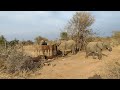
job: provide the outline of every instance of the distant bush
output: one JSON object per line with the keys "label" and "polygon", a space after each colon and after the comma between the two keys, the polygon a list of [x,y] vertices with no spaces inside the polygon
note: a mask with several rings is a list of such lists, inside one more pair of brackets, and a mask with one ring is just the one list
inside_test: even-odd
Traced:
{"label": "distant bush", "polygon": [[29,40],[25,41],[18,42],[21,43],[23,45],[33,45],[35,43],[33,41]]}
{"label": "distant bush", "polygon": [[95,40],[95,37],[89,37],[85,40],[88,42],[91,42]]}
{"label": "distant bush", "polygon": [[112,35],[112,38],[116,40],[119,45],[120,43],[120,31],[114,31]]}
{"label": "distant bush", "polygon": [[8,42],[7,44],[10,46],[14,46],[18,44],[19,42],[19,40],[15,39],[13,40]]}
{"label": "distant bush", "polygon": [[0,37],[0,45],[4,45],[6,41],[6,39],[2,34]]}
{"label": "distant bush", "polygon": [[61,32],[60,35],[61,39],[67,40],[68,39],[68,35],[67,32]]}
{"label": "distant bush", "polygon": [[114,31],[112,35],[112,37],[116,39],[120,38],[120,31]]}
{"label": "distant bush", "polygon": [[35,43],[40,44],[41,43],[41,39],[42,40],[48,41],[48,39],[41,36],[39,36],[34,39],[35,41]]}

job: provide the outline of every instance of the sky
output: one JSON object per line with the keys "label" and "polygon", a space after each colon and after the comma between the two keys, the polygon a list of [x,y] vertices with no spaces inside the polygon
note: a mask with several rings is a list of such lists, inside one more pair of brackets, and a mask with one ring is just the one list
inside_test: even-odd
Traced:
{"label": "sky", "polygon": [[[67,23],[72,17],[75,13],[77,11],[0,11],[0,35],[4,35],[7,40],[12,40],[15,38],[19,39],[20,40],[35,40],[33,39],[37,36],[42,36],[51,39],[55,39],[59,37],[59,34],[63,29]],[[88,11],[95,17],[95,21],[93,25],[91,27],[95,33],[96,32],[99,36],[110,36],[112,33],[112,31],[120,31],[120,11]]]}

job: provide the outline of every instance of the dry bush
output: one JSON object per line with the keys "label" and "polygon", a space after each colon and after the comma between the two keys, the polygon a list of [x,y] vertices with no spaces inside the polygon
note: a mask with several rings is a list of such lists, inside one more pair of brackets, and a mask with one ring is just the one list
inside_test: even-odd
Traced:
{"label": "dry bush", "polygon": [[35,59],[29,56],[24,55],[22,50],[20,51],[18,51],[18,47],[9,47],[9,49],[8,47],[6,51],[3,47],[3,51],[1,48],[2,52],[2,54],[0,54],[1,58],[0,56],[0,67],[3,67],[4,65],[4,71],[8,73],[16,73],[14,72],[19,71],[20,72],[25,70],[26,72],[32,70],[36,70],[38,68],[42,67],[42,61],[44,60],[39,57],[38,56],[37,60],[32,60]]}
{"label": "dry bush", "polygon": [[37,44],[41,44],[41,40],[49,41],[48,40],[48,39],[44,37],[40,36],[37,36],[35,39],[35,43]]}
{"label": "dry bush", "polygon": [[34,62],[32,58],[33,57],[26,56],[21,53],[21,52],[12,52],[8,57],[6,63],[7,71],[11,73],[14,73],[16,71],[21,71],[25,70],[28,71],[33,70],[37,68],[40,68],[41,64],[42,64],[40,60],[38,62]]}
{"label": "dry bush", "polygon": [[114,47],[119,45],[119,43],[117,39],[111,38],[111,46]]}
{"label": "dry bush", "polygon": [[95,41],[95,37],[89,37],[85,40],[88,42],[92,42]]}
{"label": "dry bush", "polygon": [[112,44],[113,46],[117,46],[120,45],[120,31],[113,31],[111,38],[112,40]]}
{"label": "dry bush", "polygon": [[5,64],[4,66],[6,59],[7,61],[7,55],[8,57],[6,49],[4,48],[6,47],[0,46],[0,69],[4,68]]}

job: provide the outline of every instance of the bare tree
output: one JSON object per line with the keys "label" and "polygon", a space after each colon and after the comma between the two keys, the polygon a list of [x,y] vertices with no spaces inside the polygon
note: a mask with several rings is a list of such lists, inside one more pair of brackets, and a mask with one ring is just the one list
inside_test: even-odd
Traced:
{"label": "bare tree", "polygon": [[77,40],[75,41],[79,44],[81,44],[80,47],[82,50],[85,45],[87,37],[92,34],[92,29],[90,27],[94,22],[95,20],[93,16],[92,16],[90,12],[76,12],[74,16],[73,14],[72,20],[71,18],[70,21],[69,20],[68,25],[66,25],[65,29],[66,29],[69,36],[71,38],[75,40]]}

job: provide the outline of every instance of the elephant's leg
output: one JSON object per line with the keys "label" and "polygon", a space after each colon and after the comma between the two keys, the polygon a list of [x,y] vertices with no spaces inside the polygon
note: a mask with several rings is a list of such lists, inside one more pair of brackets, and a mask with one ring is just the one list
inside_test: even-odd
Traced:
{"label": "elephant's leg", "polygon": [[74,47],[73,50],[74,54],[78,53],[76,51],[76,47]]}
{"label": "elephant's leg", "polygon": [[98,52],[98,59],[101,60],[102,58],[102,51],[100,49]]}
{"label": "elephant's leg", "polygon": [[72,54],[74,55],[75,54],[75,50],[73,49],[72,53],[73,52]]}
{"label": "elephant's leg", "polygon": [[100,52],[98,58],[100,61],[102,58],[102,54]]}
{"label": "elephant's leg", "polygon": [[79,51],[81,51],[81,45],[79,43]]}
{"label": "elephant's leg", "polygon": [[95,53],[94,52],[92,53],[93,59],[97,59],[95,57]]}
{"label": "elephant's leg", "polygon": [[86,52],[86,54],[85,58],[88,58],[88,52]]}
{"label": "elephant's leg", "polygon": [[75,54],[75,50],[73,50],[73,56]]}
{"label": "elephant's leg", "polygon": [[78,45],[77,50],[80,51],[80,46],[79,47]]}
{"label": "elephant's leg", "polygon": [[72,53],[73,54],[74,54],[73,50],[73,46],[71,51]]}
{"label": "elephant's leg", "polygon": [[73,53],[73,47],[71,47],[70,53],[74,54]]}
{"label": "elephant's leg", "polygon": [[62,51],[62,55],[64,58],[65,54],[65,51]]}
{"label": "elephant's leg", "polygon": [[73,51],[74,53],[75,54],[76,54],[76,50],[75,47]]}
{"label": "elephant's leg", "polygon": [[74,50],[71,50],[72,56],[74,54],[73,51]]}
{"label": "elephant's leg", "polygon": [[81,48],[79,48],[79,53],[81,50]]}
{"label": "elephant's leg", "polygon": [[88,58],[88,57],[90,53],[91,52],[86,51],[86,58]]}
{"label": "elephant's leg", "polygon": [[53,54],[55,57],[56,53],[55,50],[53,50]]}

